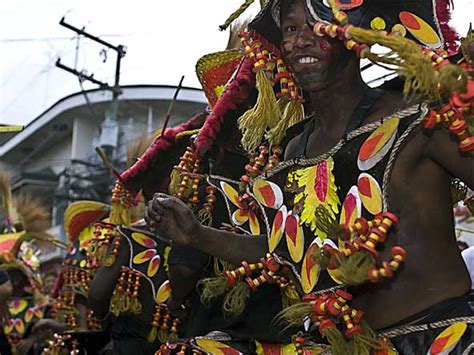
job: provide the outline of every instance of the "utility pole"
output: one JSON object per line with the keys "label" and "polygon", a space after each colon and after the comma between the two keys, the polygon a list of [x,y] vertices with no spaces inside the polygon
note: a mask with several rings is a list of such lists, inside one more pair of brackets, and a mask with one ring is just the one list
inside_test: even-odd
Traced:
{"label": "utility pole", "polygon": [[122,45],[115,46],[85,31],[85,26],[81,29],[75,27],[65,22],[64,16],[59,23],[60,25],[73,31],[100,44],[113,50],[117,53],[116,61],[114,85],[112,87],[107,84],[96,79],[91,75],[87,75],[72,68],[68,67],[61,63],[60,58],[56,61],[56,66],[77,76],[81,80],[86,80],[98,85],[102,88],[112,91],[113,97],[111,107],[111,119],[115,121],[117,120],[118,110],[118,98],[122,92],[120,85],[120,76],[121,60],[126,54],[126,47]]}
{"label": "utility pole", "polygon": [[87,38],[115,51],[116,53],[115,77],[113,86],[99,80],[95,79],[93,74],[89,75],[85,74],[84,71],[79,71],[73,68],[67,66],[62,63],[60,58],[57,59],[56,66],[78,77],[80,81],[88,81],[98,85],[101,89],[112,91],[112,99],[109,112],[106,115],[104,122],[102,123],[102,127],[99,145],[105,150],[108,155],[113,154],[113,150],[117,146],[118,136],[118,117],[119,97],[122,93],[120,85],[120,72],[122,59],[126,54],[126,47],[122,45],[114,45],[105,41],[104,40],[85,31],[85,26],[81,29],[68,24],[63,17],[59,23],[62,26],[73,31],[79,35]]}

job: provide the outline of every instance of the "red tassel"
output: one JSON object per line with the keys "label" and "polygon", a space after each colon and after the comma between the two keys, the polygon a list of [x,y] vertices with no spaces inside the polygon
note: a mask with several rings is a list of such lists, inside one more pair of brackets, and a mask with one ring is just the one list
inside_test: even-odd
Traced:
{"label": "red tassel", "polygon": [[436,0],[436,14],[441,30],[445,43],[445,47],[449,55],[453,55],[457,52],[459,45],[458,46],[459,36],[453,27],[449,25],[451,18],[450,0]]}

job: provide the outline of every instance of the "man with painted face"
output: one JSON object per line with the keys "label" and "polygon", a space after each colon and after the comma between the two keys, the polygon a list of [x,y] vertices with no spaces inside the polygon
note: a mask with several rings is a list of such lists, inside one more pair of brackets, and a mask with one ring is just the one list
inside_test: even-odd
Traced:
{"label": "man with painted face", "polygon": [[[262,206],[262,213],[269,222],[268,229],[256,238],[205,227],[198,223],[189,209],[180,200],[158,193],[148,207],[148,224],[175,243],[190,246],[237,265],[244,261],[254,264],[270,251],[289,260],[299,282],[301,294],[305,294],[309,309],[288,308],[294,313],[282,316],[294,324],[309,315],[320,335],[333,345],[333,353],[365,353],[392,343],[403,355],[465,349],[472,341],[474,313],[470,306],[470,279],[456,246],[453,223],[450,183],[452,177],[458,177],[472,189],[474,185],[473,157],[464,151],[472,150],[472,140],[463,138],[459,146],[455,138],[440,130],[424,131],[421,124],[428,109],[423,103],[430,100],[426,92],[418,93],[417,100],[406,101],[401,92],[369,88],[361,77],[358,57],[364,48],[358,40],[351,44],[349,34],[361,37],[365,35],[369,45],[373,34],[353,31],[344,26],[344,14],[333,12],[320,1],[287,0],[280,3],[270,1],[263,13],[253,22],[253,28],[274,44],[279,44],[282,52],[315,112],[314,116],[289,130],[283,163],[265,174],[266,178],[283,188],[275,196],[282,196],[283,201],[270,207],[260,200],[254,184],[248,189]],[[379,9],[377,4],[352,1],[339,5],[346,10],[350,24],[374,28],[383,21],[385,30],[417,40],[426,47],[439,49],[443,44],[439,23],[426,14],[436,12],[431,1],[414,5],[395,4],[388,10]],[[378,341],[366,346],[359,346],[361,339],[374,340],[374,333],[364,331],[367,323],[378,333]],[[288,229],[290,217],[300,222],[294,239]],[[321,220],[340,223],[348,234],[325,226]],[[333,16],[342,16],[334,27],[326,23],[333,20]],[[364,311],[364,322],[360,324],[359,310]],[[286,232],[287,246],[279,241]],[[350,308],[340,308],[351,299]],[[441,109],[446,102],[438,103],[435,109]],[[262,313],[268,311],[262,301]],[[283,215],[287,229],[280,222]],[[290,246],[289,236],[295,246]]]}

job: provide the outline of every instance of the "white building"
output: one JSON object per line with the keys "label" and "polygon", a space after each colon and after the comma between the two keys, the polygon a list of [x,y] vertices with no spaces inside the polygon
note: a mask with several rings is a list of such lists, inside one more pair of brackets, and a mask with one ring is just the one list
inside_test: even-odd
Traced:
{"label": "white building", "polygon": [[[153,85],[122,86],[123,93],[119,96],[119,108],[117,122],[118,129],[107,130],[108,134],[101,136],[102,123],[109,110],[112,97],[112,92],[100,89],[76,93],[60,100],[26,126],[24,130],[16,134],[0,137],[0,168],[5,169],[11,173],[14,193],[18,191],[26,191],[42,198],[52,213],[52,227],[56,234],[63,238],[62,223],[62,213],[69,202],[75,199],[88,198],[103,200],[110,190],[111,176],[94,151],[95,147],[106,141],[117,147],[109,157],[120,170],[124,168],[127,144],[130,140],[151,132],[161,127],[176,87]],[[206,107],[207,101],[202,90],[191,88],[182,88],[173,107],[169,127],[177,124],[200,112]]]}

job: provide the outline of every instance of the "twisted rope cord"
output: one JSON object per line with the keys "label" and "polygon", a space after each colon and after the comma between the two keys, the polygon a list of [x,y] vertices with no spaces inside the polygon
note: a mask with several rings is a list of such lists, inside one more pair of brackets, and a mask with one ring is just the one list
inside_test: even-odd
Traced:
{"label": "twisted rope cord", "polygon": [[242,13],[255,1],[253,0],[246,0],[238,9],[231,14],[224,24],[219,26],[219,29],[222,31],[227,29],[235,20],[239,18]]}
{"label": "twisted rope cord", "polygon": [[324,160],[325,160],[334,155],[349,141],[363,134],[372,132],[383,124],[387,118],[395,116],[399,117],[401,119],[419,112],[419,105],[417,104],[396,112],[395,113],[376,122],[367,124],[349,133],[346,138],[341,139],[336,145],[327,152],[316,157],[307,159],[295,158],[282,162],[272,169],[264,173],[264,177],[269,178],[285,169],[296,165],[304,167],[315,165]]}
{"label": "twisted rope cord", "polygon": [[383,332],[378,333],[379,337],[392,338],[417,332],[425,331],[431,329],[437,329],[449,326],[455,323],[462,322],[468,324],[474,324],[474,316],[467,317],[459,317],[445,320],[436,322],[419,325],[407,326],[400,327],[395,329]]}
{"label": "twisted rope cord", "polygon": [[385,211],[389,210],[388,199],[388,187],[392,173],[393,167],[401,147],[405,140],[411,133],[425,118],[428,110],[426,104],[421,107],[417,106],[416,110],[409,115],[412,115],[421,111],[420,116],[413,122],[409,126],[397,141],[393,147],[390,155],[389,160],[385,169],[382,182],[382,188],[383,210]]}
{"label": "twisted rope cord", "polygon": [[470,351],[474,350],[474,342],[472,343],[463,351],[462,355],[469,355],[473,353]]}

